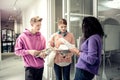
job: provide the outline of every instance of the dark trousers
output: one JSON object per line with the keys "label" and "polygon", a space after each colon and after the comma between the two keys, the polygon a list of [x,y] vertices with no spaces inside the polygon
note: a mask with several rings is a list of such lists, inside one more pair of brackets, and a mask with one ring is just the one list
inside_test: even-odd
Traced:
{"label": "dark trousers", "polygon": [[70,67],[71,65],[66,66],[62,67],[56,64],[54,64],[54,69],[56,77],[56,80],[62,80],[62,72],[63,74],[63,80],[70,80]]}
{"label": "dark trousers", "polygon": [[87,71],[82,69],[76,68],[75,79],[73,80],[92,80],[94,78],[94,74],[91,73]]}
{"label": "dark trousers", "polygon": [[37,68],[27,67],[25,69],[25,80],[42,80],[43,73],[43,69],[45,68],[35,69]]}

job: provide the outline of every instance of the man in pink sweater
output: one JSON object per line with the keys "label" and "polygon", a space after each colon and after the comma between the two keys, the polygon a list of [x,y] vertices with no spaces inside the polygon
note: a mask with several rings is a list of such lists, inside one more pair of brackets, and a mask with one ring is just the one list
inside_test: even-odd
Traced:
{"label": "man in pink sweater", "polygon": [[[46,41],[44,37],[39,31],[41,27],[41,24],[42,18],[41,18],[38,16],[35,17],[31,18],[30,23],[31,25],[31,29],[27,30],[29,29],[25,29],[25,31],[17,38],[15,46],[15,54],[22,57],[24,62],[25,70],[25,80],[42,80],[42,78],[44,67],[44,62],[43,58],[45,58],[45,53],[43,53],[40,51],[46,48]],[[39,55],[39,57],[35,57],[37,56]]]}

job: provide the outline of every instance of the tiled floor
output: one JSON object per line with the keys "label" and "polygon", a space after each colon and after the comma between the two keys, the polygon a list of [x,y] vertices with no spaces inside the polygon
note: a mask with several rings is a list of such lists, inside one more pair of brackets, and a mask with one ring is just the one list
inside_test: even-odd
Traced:
{"label": "tiled floor", "polygon": [[0,61],[0,80],[24,80],[24,69],[22,61],[20,57],[14,56],[14,54],[9,54],[11,55],[3,55],[3,59],[1,63]]}
{"label": "tiled floor", "polygon": [[[13,53],[11,54],[4,53],[6,54],[1,57],[3,57],[1,62],[0,63],[0,80],[24,80],[24,71],[23,62],[21,58],[17,56],[16,57]],[[72,74],[71,75],[71,80],[73,80],[74,75]],[[74,69],[72,67],[71,72],[72,73],[73,73]],[[55,76],[54,74],[53,76],[54,78],[51,80],[55,80]],[[47,79],[42,79],[45,80]],[[50,80],[49,78],[48,80]]]}
{"label": "tiled floor", "polygon": [[112,63],[112,66],[111,66],[108,64],[106,64],[104,70],[102,64],[100,67],[99,73],[98,80],[120,80],[120,68],[119,70],[120,64],[116,63]]}
{"label": "tiled floor", "polygon": [[[9,55],[3,55],[3,59],[0,63],[0,80],[24,80],[24,70],[23,63],[20,57],[18,57],[13,54]],[[97,80],[120,80],[119,75],[120,77],[120,70],[118,70],[119,63],[118,65],[114,64],[110,67],[109,64],[107,67],[107,64],[105,70],[106,76],[104,73],[103,75],[103,70],[102,65],[99,72],[99,77],[98,75]],[[71,70],[71,80],[75,79],[74,78],[74,69],[72,65]],[[107,77],[107,79],[103,79],[106,77]],[[52,79],[47,79],[50,80]],[[45,80],[44,78],[43,80]],[[54,78],[53,80],[55,80]]]}

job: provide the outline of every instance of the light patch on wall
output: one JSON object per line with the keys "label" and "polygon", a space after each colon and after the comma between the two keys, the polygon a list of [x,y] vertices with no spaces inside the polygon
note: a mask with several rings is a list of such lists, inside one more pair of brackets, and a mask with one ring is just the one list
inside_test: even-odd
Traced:
{"label": "light patch on wall", "polygon": [[80,19],[80,17],[70,17],[70,21],[79,21]]}
{"label": "light patch on wall", "polygon": [[114,0],[110,1],[106,1],[102,4],[107,7],[112,8],[120,9],[120,5],[118,4],[120,4],[120,0]]}

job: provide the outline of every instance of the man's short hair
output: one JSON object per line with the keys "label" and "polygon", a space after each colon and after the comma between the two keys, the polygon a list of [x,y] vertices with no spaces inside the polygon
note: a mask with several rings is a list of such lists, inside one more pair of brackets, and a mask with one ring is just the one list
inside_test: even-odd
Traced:
{"label": "man's short hair", "polygon": [[34,16],[36,17],[31,18],[30,23],[33,24],[31,23],[41,22],[42,20],[43,19],[38,16]]}

